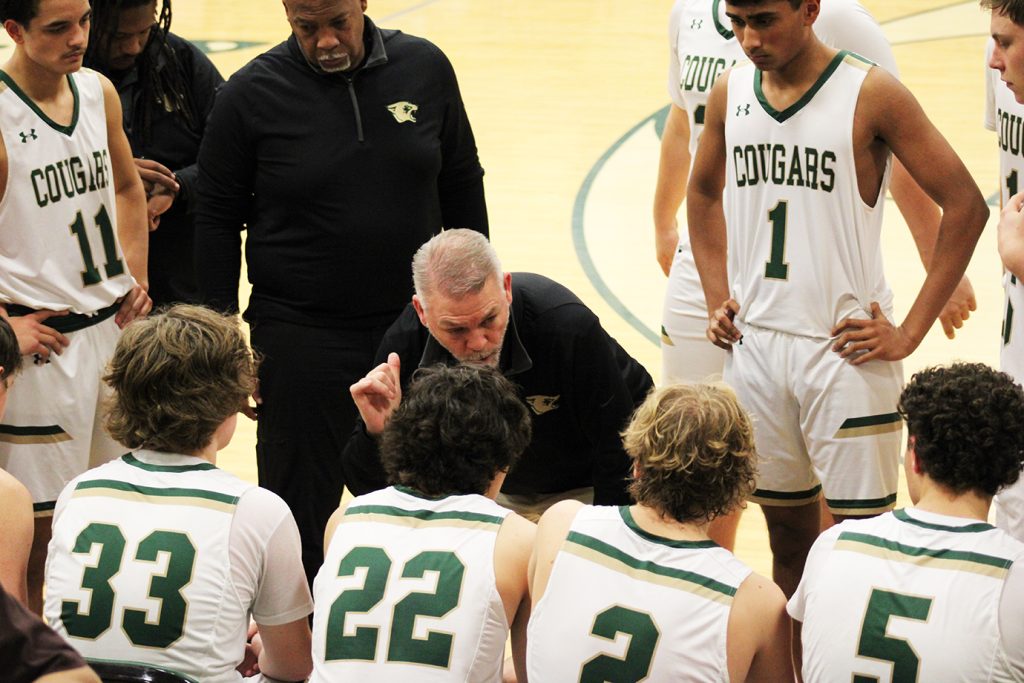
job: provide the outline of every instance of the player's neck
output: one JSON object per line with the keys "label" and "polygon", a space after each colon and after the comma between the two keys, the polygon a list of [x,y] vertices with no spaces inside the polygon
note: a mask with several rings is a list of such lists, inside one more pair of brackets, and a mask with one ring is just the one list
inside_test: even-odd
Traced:
{"label": "player's neck", "polygon": [[922,484],[921,496],[914,506],[915,509],[933,513],[982,521],[987,521],[992,498],[972,491],[957,494],[932,482]]}
{"label": "player's neck", "polygon": [[773,70],[762,72],[762,88],[773,107],[779,108],[776,102],[771,101],[771,93],[776,92],[784,97],[791,93],[797,99],[814,85],[831,62],[837,51],[825,45],[812,33],[801,50],[783,66]]}
{"label": "player's neck", "polygon": [[681,522],[670,518],[647,506],[640,504],[630,505],[630,511],[636,524],[644,531],[660,537],[672,540],[695,541],[703,541],[710,540],[707,532],[709,523]]}
{"label": "player's neck", "polygon": [[17,84],[24,93],[36,103],[51,103],[59,101],[62,97],[70,93],[70,87],[68,83],[67,74],[57,72],[44,68],[32,60],[20,50],[16,49],[10,60],[3,65],[3,69]]}

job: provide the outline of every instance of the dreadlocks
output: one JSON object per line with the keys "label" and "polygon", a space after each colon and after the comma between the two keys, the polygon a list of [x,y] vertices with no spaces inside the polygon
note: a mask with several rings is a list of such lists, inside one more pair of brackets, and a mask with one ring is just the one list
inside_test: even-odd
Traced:
{"label": "dreadlocks", "polygon": [[[155,106],[179,114],[190,131],[200,131],[194,105],[190,100],[185,71],[176,53],[167,41],[172,16],[170,0],[160,0],[159,16],[148,41],[137,62],[141,93],[140,106],[134,108],[131,121],[125,121],[127,127],[144,142],[149,140],[152,119]],[[92,22],[91,37],[84,61],[85,66],[102,71],[116,33],[122,11],[146,5],[154,0],[92,0]]]}

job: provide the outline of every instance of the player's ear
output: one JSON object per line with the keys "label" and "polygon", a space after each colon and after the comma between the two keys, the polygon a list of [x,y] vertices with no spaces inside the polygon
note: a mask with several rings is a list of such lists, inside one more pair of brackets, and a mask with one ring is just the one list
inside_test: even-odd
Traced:
{"label": "player's ear", "polygon": [[803,10],[805,20],[808,24],[812,24],[817,18],[820,12],[820,0],[806,0]]}
{"label": "player's ear", "polygon": [[23,36],[24,29],[19,23],[12,19],[7,19],[3,24],[6,31],[12,40],[17,44],[22,44],[24,41],[24,34]]}

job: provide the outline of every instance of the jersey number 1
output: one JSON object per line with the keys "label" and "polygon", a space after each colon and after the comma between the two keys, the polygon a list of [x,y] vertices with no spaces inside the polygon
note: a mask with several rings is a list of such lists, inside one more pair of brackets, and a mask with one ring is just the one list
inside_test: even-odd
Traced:
{"label": "jersey number 1", "polygon": [[772,233],[770,259],[766,262],[765,271],[765,278],[784,280],[788,279],[788,264],[783,262],[786,240],[787,204],[786,200],[780,200],[773,209],[768,212],[768,217],[772,225]]}
{"label": "jersey number 1", "polygon": [[[125,269],[123,263],[117,253],[117,245],[111,220],[105,207],[101,205],[94,218],[96,224],[100,232],[106,260],[104,269],[107,279],[123,274]],[[99,284],[103,279],[93,259],[92,252],[82,213],[78,211],[75,219],[69,226],[71,231],[77,238],[85,269],[81,273],[84,286]]]}

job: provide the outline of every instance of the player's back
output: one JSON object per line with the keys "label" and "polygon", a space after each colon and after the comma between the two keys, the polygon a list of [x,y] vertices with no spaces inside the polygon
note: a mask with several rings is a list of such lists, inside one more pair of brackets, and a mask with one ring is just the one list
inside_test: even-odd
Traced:
{"label": "player's back", "polygon": [[500,681],[508,628],[503,602],[495,584],[494,551],[498,532],[510,511],[482,495],[455,495],[433,500],[404,487],[392,487],[355,498],[347,507],[328,545],[324,564],[314,582],[313,681],[458,681],[475,682]]}
{"label": "player's back", "polygon": [[533,611],[528,628],[527,666],[531,683],[575,681],[648,680],[728,681],[726,645],[728,621],[733,598],[741,583],[750,575],[750,569],[726,550],[709,541],[698,542],[676,541],[655,536],[639,529],[627,507],[585,506],[576,514],[567,537],[555,559],[544,593]]}
{"label": "player's back", "polygon": [[[805,681],[872,680],[915,681],[990,681],[1021,680],[1022,672],[1012,670],[1004,649],[999,620],[1000,601],[1012,565],[1024,560],[1024,545],[988,524],[910,509],[900,510],[867,520],[848,521],[824,533],[812,549],[801,584],[789,607],[795,619],[802,620],[803,672]],[[1016,605],[1006,605],[1017,618],[1024,606],[1018,597]]]}
{"label": "player's back", "polygon": [[229,541],[240,497],[256,487],[208,463],[189,457],[190,465],[153,464],[162,454],[140,453],[138,458],[131,454],[83,474],[69,484],[58,501],[47,563],[45,613],[51,625],[87,658],[148,663],[213,683],[242,680],[235,668],[243,652],[250,605],[242,602],[231,572]]}
{"label": "player's back", "polygon": [[892,294],[885,282],[881,255],[880,230],[889,163],[879,188],[869,188],[873,201],[866,203],[859,188],[853,139],[854,116],[861,87],[872,65],[851,53],[839,52],[805,95],[781,112],[775,109],[767,100],[761,85],[762,72],[749,63],[735,67],[729,74],[725,129],[727,175],[724,202],[728,232],[730,289],[741,307],[739,316],[743,322],[787,333],[827,339],[834,325],[845,317],[870,318],[870,303],[877,300],[887,315],[891,315]]}

